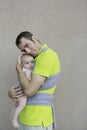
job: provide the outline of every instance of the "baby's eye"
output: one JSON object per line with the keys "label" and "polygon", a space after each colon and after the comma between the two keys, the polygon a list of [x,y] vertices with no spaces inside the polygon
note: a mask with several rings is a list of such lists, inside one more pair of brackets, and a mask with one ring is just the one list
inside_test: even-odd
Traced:
{"label": "baby's eye", "polygon": [[34,63],[34,61],[30,62],[33,63]]}
{"label": "baby's eye", "polygon": [[26,62],[26,64],[29,64],[29,62]]}
{"label": "baby's eye", "polygon": [[25,49],[24,49],[22,50],[21,51],[21,52],[25,52]]}

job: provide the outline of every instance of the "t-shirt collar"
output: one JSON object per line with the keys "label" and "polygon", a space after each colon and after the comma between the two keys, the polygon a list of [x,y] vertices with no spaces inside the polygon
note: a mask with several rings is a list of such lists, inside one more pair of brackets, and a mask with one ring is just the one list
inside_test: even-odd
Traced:
{"label": "t-shirt collar", "polygon": [[43,44],[39,50],[38,54],[42,53],[44,49],[47,49],[48,48],[47,44]]}

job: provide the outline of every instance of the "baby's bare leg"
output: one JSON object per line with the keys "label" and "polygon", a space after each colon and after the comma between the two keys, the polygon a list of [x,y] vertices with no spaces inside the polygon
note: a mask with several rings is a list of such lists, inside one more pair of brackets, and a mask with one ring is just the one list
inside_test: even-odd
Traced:
{"label": "baby's bare leg", "polygon": [[22,97],[21,97],[17,103],[17,106],[14,111],[12,118],[12,124],[14,128],[18,128],[19,126],[18,121],[17,120],[20,113],[24,108],[26,105],[27,98],[28,97],[24,96]]}
{"label": "baby's bare leg", "polygon": [[17,102],[14,107],[12,109],[10,115],[10,119],[12,119],[14,114],[14,112],[16,108],[17,104],[16,106]]}

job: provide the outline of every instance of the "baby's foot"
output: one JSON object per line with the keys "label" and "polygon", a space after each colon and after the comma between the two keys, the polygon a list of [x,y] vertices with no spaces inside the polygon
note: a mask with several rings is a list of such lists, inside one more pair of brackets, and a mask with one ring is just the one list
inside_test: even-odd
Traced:
{"label": "baby's foot", "polygon": [[19,128],[19,124],[18,124],[17,120],[14,120],[13,118],[12,122],[12,126],[15,128]]}

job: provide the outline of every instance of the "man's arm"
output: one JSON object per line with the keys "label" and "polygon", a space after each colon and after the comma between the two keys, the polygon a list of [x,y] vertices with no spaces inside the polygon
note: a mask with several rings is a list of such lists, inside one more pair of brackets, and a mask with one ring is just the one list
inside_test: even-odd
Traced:
{"label": "man's arm", "polygon": [[32,74],[32,77],[30,81],[29,81],[21,70],[19,71],[18,69],[17,74],[18,72],[18,77],[19,81],[22,86],[24,92],[27,97],[33,96],[37,91],[43,84],[46,78],[42,76],[36,74]]}
{"label": "man's arm", "polygon": [[27,97],[33,96],[37,91],[43,84],[46,78],[46,77],[36,74],[32,74],[32,76],[31,81],[28,80],[22,71],[20,62],[19,60],[16,67],[19,81],[22,86],[24,92]]}

